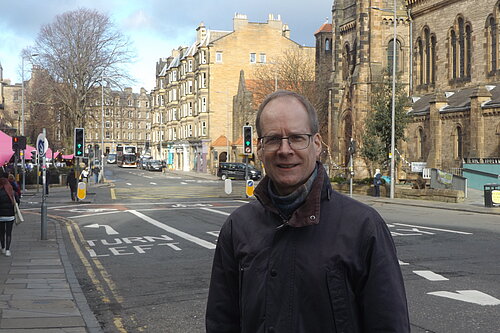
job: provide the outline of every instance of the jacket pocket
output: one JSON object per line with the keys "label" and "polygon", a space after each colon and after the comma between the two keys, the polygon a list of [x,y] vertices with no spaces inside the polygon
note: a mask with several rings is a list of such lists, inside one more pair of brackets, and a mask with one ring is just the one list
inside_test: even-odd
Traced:
{"label": "jacket pocket", "polygon": [[327,282],[330,301],[336,332],[343,333],[353,333],[357,331],[354,328],[353,306],[355,305],[351,303],[345,272],[342,266],[338,265],[332,269],[327,271]]}

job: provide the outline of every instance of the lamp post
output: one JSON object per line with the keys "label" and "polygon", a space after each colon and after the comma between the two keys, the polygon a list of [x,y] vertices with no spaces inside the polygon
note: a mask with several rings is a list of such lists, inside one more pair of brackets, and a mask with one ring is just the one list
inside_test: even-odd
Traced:
{"label": "lamp post", "polygon": [[[24,92],[25,88],[24,81],[24,61],[25,57],[23,54],[21,57],[22,62],[21,65],[22,92],[21,113],[21,135],[24,136],[25,134],[25,126],[24,122],[25,122],[24,101]],[[23,150],[22,159],[22,190],[24,193],[25,189],[25,150]],[[35,53],[30,56],[35,57],[39,54]]]}
{"label": "lamp post", "polygon": [[369,7],[372,9],[393,13],[393,44],[392,71],[392,92],[391,115],[391,138],[390,161],[390,198],[393,199],[395,190],[395,106],[396,84],[396,58],[397,22],[397,0],[394,0],[394,5],[393,10],[383,9],[376,7]]}
{"label": "lamp post", "polygon": [[103,75],[101,78],[101,166],[102,178],[104,182],[104,81],[105,77]]}

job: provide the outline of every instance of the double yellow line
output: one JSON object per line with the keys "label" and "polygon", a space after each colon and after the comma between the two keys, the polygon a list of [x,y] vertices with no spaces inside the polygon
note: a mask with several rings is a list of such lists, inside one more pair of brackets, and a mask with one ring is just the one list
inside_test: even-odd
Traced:
{"label": "double yellow line", "polygon": [[[88,251],[90,249],[82,234],[80,229],[76,223],[66,218],[58,216],[49,216],[52,218],[60,221],[64,223],[72,244],[85,269],[95,288],[98,292],[102,302],[105,304],[111,304],[112,300],[121,305],[124,301],[117,291],[116,286],[109,275],[106,270],[97,258],[93,258],[91,262],[88,260],[84,253],[84,249]],[[113,322],[119,332],[123,333],[127,333],[127,332],[123,324],[123,318],[117,315],[113,318]]]}

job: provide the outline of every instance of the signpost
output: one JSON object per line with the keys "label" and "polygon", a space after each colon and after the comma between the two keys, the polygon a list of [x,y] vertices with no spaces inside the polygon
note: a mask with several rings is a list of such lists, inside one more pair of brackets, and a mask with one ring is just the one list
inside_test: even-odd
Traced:
{"label": "signpost", "polygon": [[[46,192],[47,181],[46,178],[46,153],[48,149],[49,142],[46,138],[46,129],[44,128],[42,133],[39,134],[36,141],[36,147],[38,156],[42,157],[42,193],[41,216],[41,240],[47,240],[47,215]],[[37,180],[38,178],[38,172],[37,174]]]}
{"label": "signpost", "polygon": [[253,197],[254,193],[254,181],[252,180],[246,180],[246,194],[248,198]]}

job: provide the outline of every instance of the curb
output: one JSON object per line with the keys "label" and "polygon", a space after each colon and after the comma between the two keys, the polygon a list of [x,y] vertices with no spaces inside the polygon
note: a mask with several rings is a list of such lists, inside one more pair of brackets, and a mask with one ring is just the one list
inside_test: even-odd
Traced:
{"label": "curb", "polygon": [[93,312],[92,312],[85,296],[77,279],[67,253],[60,224],[62,222],[66,222],[64,218],[52,216],[51,219],[52,219],[56,229],[56,238],[59,248],[59,253],[65,272],[66,277],[76,304],[79,309],[86,326],[88,333],[103,333],[103,331]]}

